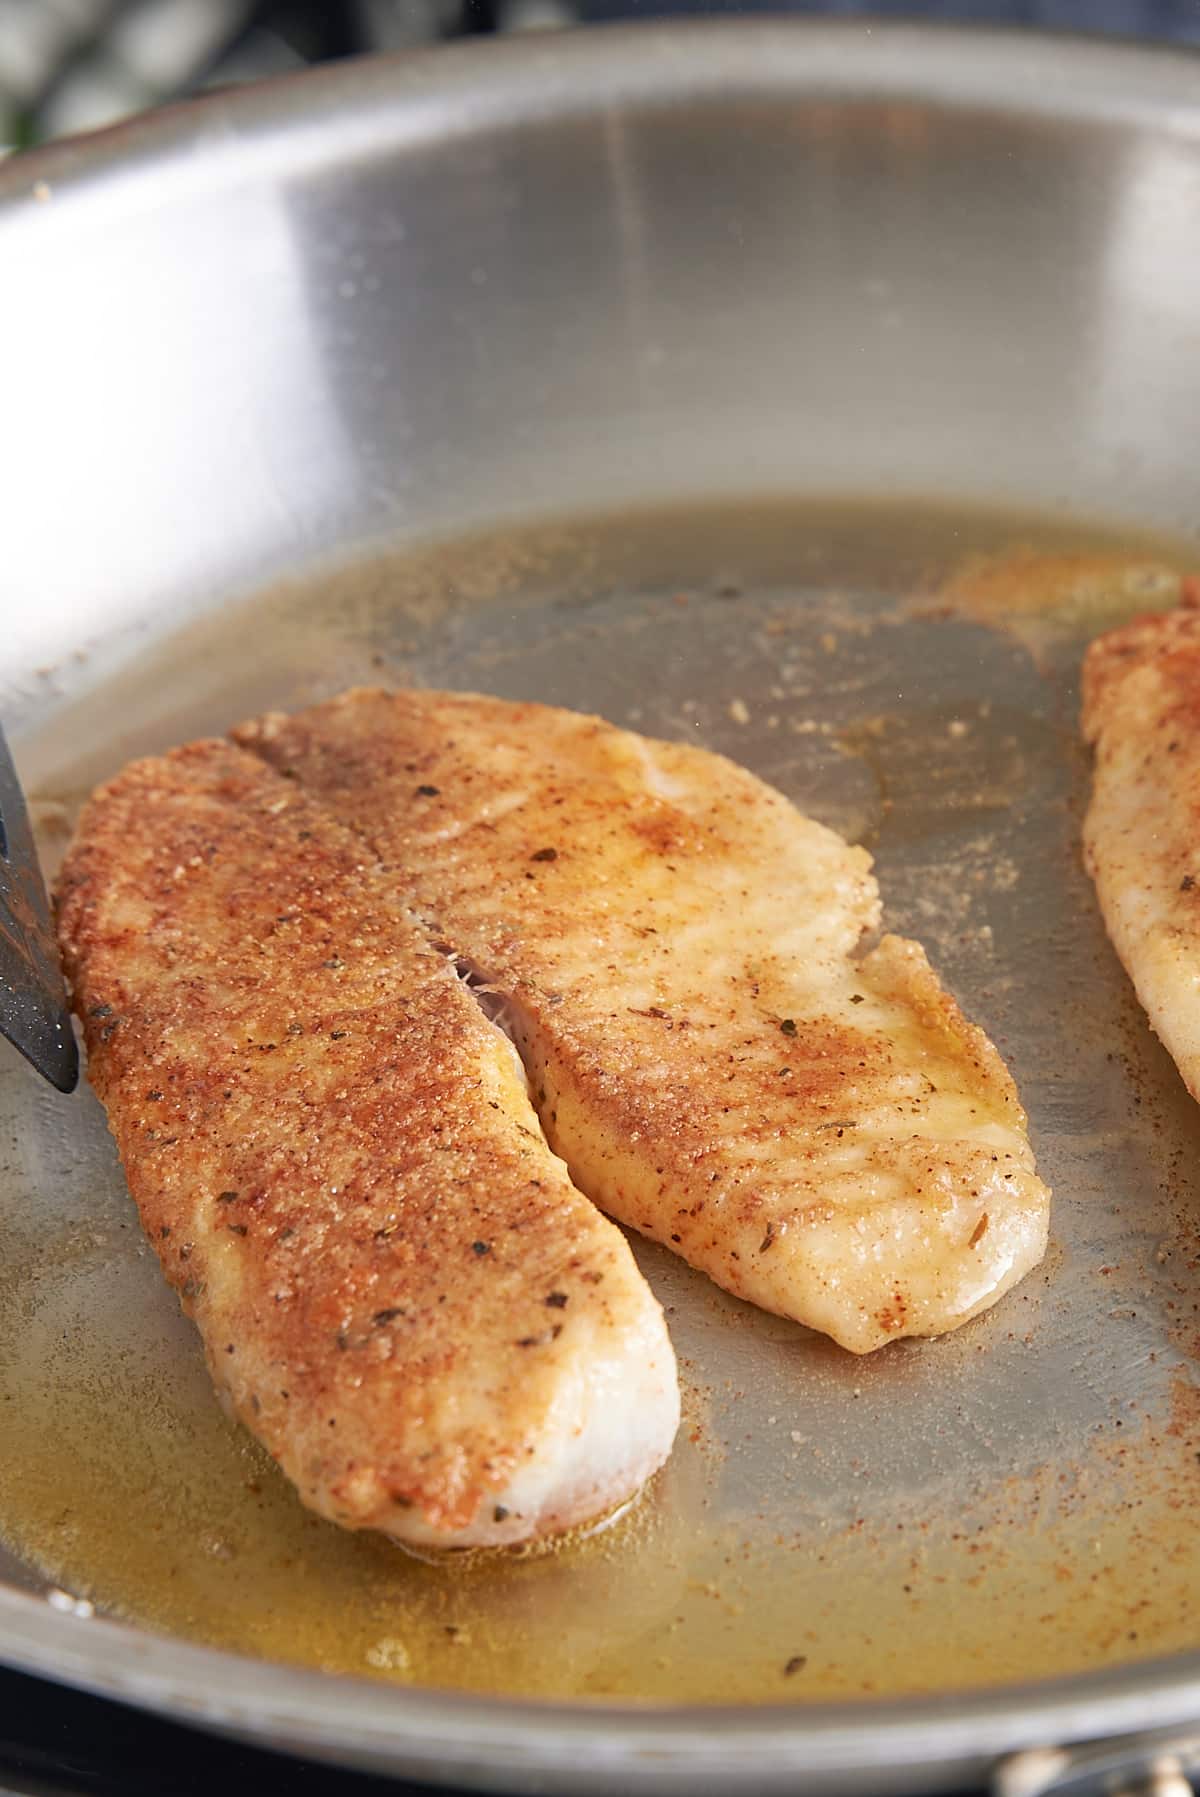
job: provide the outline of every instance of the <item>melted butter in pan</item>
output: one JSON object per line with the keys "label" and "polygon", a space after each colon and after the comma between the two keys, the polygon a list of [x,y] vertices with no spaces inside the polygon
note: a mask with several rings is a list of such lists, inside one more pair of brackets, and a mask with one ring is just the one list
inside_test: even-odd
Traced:
{"label": "melted butter in pan", "polygon": [[[74,674],[49,724],[17,745],[51,860],[83,793],[125,758],[362,680],[468,687],[597,710],[621,724],[722,749],[875,854],[889,927],[915,936],[1012,1065],[1055,1202],[1048,1261],[993,1312],[943,1342],[895,1344],[864,1361],[737,1302],[652,1246],[637,1252],[669,1315],[685,1381],[685,1421],[672,1462],[633,1508],[604,1531],[533,1556],[484,1555],[431,1565],[309,1517],[261,1450],[219,1411],[194,1337],[145,1247],[95,1100],[57,1100],[0,1046],[0,1535],[25,1571],[150,1628],[257,1655],[406,1683],[516,1694],[720,1701],[793,1701],[975,1686],[1114,1663],[1200,1644],[1194,1601],[1200,1550],[1192,1512],[1200,1479],[1200,1117],[1147,1028],[1105,940],[1076,846],[1088,766],[1075,727],[1077,657],[1091,631],[1170,597],[1189,551],[992,513],[779,503],[563,524],[424,549],[279,587],[192,627],[93,689]],[[246,658],[248,632],[274,653]]]}

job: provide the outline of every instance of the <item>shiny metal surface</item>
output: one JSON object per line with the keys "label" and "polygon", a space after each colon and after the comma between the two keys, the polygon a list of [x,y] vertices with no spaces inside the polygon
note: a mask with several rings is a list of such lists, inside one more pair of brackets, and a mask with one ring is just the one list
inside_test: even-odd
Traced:
{"label": "shiny metal surface", "polygon": [[78,1081],[78,1054],[59,965],[50,910],[22,791],[4,736],[0,730],[0,1031],[59,1092],[70,1093]]}
{"label": "shiny metal surface", "polygon": [[1035,1749],[1012,1756],[999,1767],[992,1787],[997,1797],[1082,1797],[1083,1792],[1102,1791],[1109,1797],[1192,1797],[1193,1786],[1188,1775],[1200,1768],[1200,1743],[1185,1734],[1174,1736],[1165,1742],[1144,1736],[1098,1746],[1088,1745],[1073,1749]]}
{"label": "shiny metal surface", "polygon": [[[1017,1749],[1168,1728],[1200,1717],[1200,1655],[1121,1662],[1155,1644],[1096,1643],[1152,1579],[1188,1588],[1187,1483],[1146,1486],[1163,1517],[1141,1537],[1129,1517],[1145,1476],[1188,1442],[1173,1404],[1188,1382],[1184,1222],[1194,1192],[1195,1126],[1109,961],[1072,849],[1083,762],[1072,745],[1073,668],[1088,617],[1041,643],[907,613],[879,568],[853,576],[853,528],[826,565],[812,562],[820,494],[1036,506],[1180,534],[1195,527],[1200,414],[1200,65],[1185,57],[981,34],[757,25],[645,31],[481,48],[330,71],[179,112],[0,171],[5,626],[0,693],[23,771],[49,810],[129,754],[371,670],[591,704],[650,730],[700,732],[875,847],[893,922],[927,936],[948,976],[1012,1057],[1057,1194],[1057,1252],[1019,1322],[1002,1310],[955,1341],[854,1366],[774,1325],[758,1333],[660,1258],[646,1261],[677,1306],[673,1327],[708,1382],[723,1527],[741,1527],[752,1549],[743,1578],[772,1654],[788,1622],[762,1595],[781,1582],[770,1544],[791,1512],[791,1572],[825,1650],[843,1619],[904,1700],[798,1704],[775,1685],[767,1708],[704,1704],[639,1706],[610,1668],[591,1707],[406,1690],[243,1658],[47,1605],[29,1560],[0,1560],[0,1653],[15,1664],[321,1758],[519,1790],[927,1790],[976,1777]],[[0,1372],[26,1358],[67,1380],[59,1338],[119,1313],[113,1368],[137,1358],[186,1417],[196,1352],[120,1219],[121,1190],[94,1112],[64,1133],[17,1066],[3,1063],[0,1098],[13,1146],[0,1170],[4,1264],[20,1267],[35,1217],[51,1212],[63,1257],[55,1307],[5,1334]],[[841,1539],[862,1514],[869,1549],[831,1597],[804,1546],[818,1527]],[[896,1585],[895,1518],[933,1527],[919,1619]],[[1078,1579],[1092,1539],[1113,1589],[1040,1622],[1042,1579]],[[684,507],[664,526],[528,531],[534,519],[595,517],[631,504]],[[517,546],[473,564],[404,550],[501,526]],[[965,720],[981,754],[921,797],[936,742]],[[1005,1550],[973,1586],[955,1533],[962,1519]],[[1046,1469],[1087,1471],[1088,1494],[1060,1519]],[[905,1687],[903,1671],[939,1633],[950,1642],[940,1677]],[[736,501],[795,494],[794,532],[746,512]],[[595,1617],[638,1612],[619,1555]],[[781,1419],[828,1450],[796,1467],[771,1434]],[[973,1685],[955,1696],[954,1643],[982,1638]],[[285,574],[293,583],[264,608],[237,609],[238,597]],[[388,577],[318,578],[387,550]],[[1078,1677],[1020,1682],[1053,1666],[1056,1640]],[[878,742],[897,791],[881,804]],[[1169,1645],[1195,1647],[1185,1613]],[[681,1479],[705,1472],[681,1447]]]}

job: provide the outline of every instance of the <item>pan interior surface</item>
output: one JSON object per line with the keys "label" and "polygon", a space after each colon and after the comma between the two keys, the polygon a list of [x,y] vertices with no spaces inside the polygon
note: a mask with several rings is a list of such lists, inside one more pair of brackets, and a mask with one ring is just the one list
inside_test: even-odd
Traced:
{"label": "pan interior surface", "polygon": [[578,519],[440,542],[290,580],[179,629],[99,681],[80,665],[15,747],[51,867],[86,791],[129,757],[227,727],[261,706],[294,706],[357,681],[448,686],[563,704],[731,755],[875,855],[888,928],[919,938],[963,1007],[991,1033],[1014,1072],[1055,1207],[1047,1262],[991,1312],[944,1341],[896,1344],[864,1360],[732,1299],[655,1247],[635,1242],[639,1261],[666,1307],[685,1386],[685,1420],[673,1460],[631,1514],[602,1534],[539,1556],[418,1564],[379,1539],[350,1536],[307,1515],[264,1453],[217,1408],[197,1344],[142,1237],[99,1107],[89,1094],[64,1106],[6,1050],[0,1059],[0,1575],[140,1625],[221,1648],[406,1685],[539,1697],[758,1703],[939,1692],[1108,1666],[1200,1646],[1194,1599],[1200,1560],[1192,1507],[1200,1477],[1200,1118],[1139,1011],[1104,935],[1077,846],[1088,771],[1076,724],[1079,653],[1091,634],[1138,610],[1174,603],[1189,547],[957,506],[767,500]]}

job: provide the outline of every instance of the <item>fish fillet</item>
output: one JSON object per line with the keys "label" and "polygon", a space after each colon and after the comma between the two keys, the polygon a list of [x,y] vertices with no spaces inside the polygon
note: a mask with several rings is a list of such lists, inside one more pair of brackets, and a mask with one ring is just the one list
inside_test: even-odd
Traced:
{"label": "fish fillet", "polygon": [[127,768],[87,806],[59,881],[60,941],[89,1050],[89,1075],[104,1104],[146,1232],[202,1336],[214,1381],[316,1511],[347,1527],[380,1529],[408,1545],[480,1545],[528,1540],[591,1520],[630,1497],[668,1455],[680,1413],[674,1361],[662,1316],[619,1231],[576,1191],[540,1133],[513,1048],[397,904],[357,840],[265,764],[225,742],[202,742]]}
{"label": "fish fillet", "polygon": [[1171,612],[1146,616],[1102,636],[1089,647],[1084,664],[1083,731],[1096,750],[1092,795],[1084,826],[1085,860],[1096,887],[1107,930],[1155,1030],[1174,1059],[1192,1096],[1200,1100],[1200,610],[1188,606]]}
{"label": "fish fillet", "polygon": [[901,1336],[942,1334],[988,1307],[1043,1256],[1050,1194],[1037,1177],[1015,1088],[995,1049],[942,989],[918,945],[889,936],[858,959],[859,939],[879,922],[879,898],[867,854],[806,817],[752,775],[714,754],[646,739],[577,713],[468,695],[356,691],[295,716],[269,715],[234,734],[356,828],[389,871],[394,893],[490,995],[528,1066],[543,1129],[579,1187],[619,1220],[666,1244],[736,1295],[805,1323],[859,1353]]}

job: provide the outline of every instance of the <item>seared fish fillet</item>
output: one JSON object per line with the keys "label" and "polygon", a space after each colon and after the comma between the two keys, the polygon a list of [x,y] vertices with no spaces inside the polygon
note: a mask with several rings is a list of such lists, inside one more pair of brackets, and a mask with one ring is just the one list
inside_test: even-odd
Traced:
{"label": "seared fish fillet", "polygon": [[360,843],[262,762],[223,742],[202,742],[127,768],[87,805],[60,879],[60,941],[89,1050],[89,1075],[104,1104],[146,1232],[202,1336],[214,1381],[316,1511],[350,1528],[379,1528],[407,1545],[465,1545],[522,1541],[591,1520],[631,1496],[668,1455],[680,1414],[674,1361],[660,1309],[637,1270],[624,1237],[576,1191],[540,1133],[513,1048],[394,900]]}
{"label": "seared fish fillet", "polygon": [[900,1336],[941,1334],[985,1309],[1043,1256],[1049,1194],[1037,1177],[1015,1088],[995,1049],[942,989],[918,945],[889,936],[861,960],[854,950],[880,914],[869,856],[811,820],[750,774],[712,753],[649,740],[575,713],[475,696],[357,691],[293,717],[272,714],[235,734],[357,829],[389,870],[393,892],[492,996],[528,1067],[542,1126],[579,1186],[615,1217],[669,1246],[734,1294],[825,1332],[860,1353]]}
{"label": "seared fish fillet", "polygon": [[1094,880],[1108,932],[1154,1028],[1173,1057],[1193,1097],[1200,1099],[1200,611],[1190,608],[1144,617],[1100,637],[1089,647],[1084,664],[1083,731],[1095,748],[1093,791],[1084,826],[1085,860]]}

